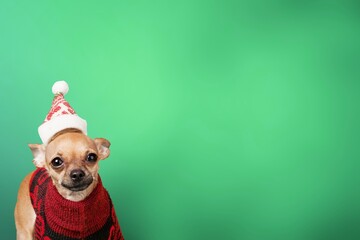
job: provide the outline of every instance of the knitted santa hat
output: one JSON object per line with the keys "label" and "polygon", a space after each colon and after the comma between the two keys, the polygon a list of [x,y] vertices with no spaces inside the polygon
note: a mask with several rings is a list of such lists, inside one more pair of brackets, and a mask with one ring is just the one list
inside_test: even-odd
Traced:
{"label": "knitted santa hat", "polygon": [[43,123],[39,126],[38,131],[41,139],[44,144],[47,144],[51,138],[53,136],[60,131],[69,128],[73,128],[78,129],[87,135],[87,122],[83,119],[78,116],[68,102],[64,98],[69,89],[68,84],[64,81],[59,81],[54,83],[52,90],[54,97],[51,108],[45,119]]}

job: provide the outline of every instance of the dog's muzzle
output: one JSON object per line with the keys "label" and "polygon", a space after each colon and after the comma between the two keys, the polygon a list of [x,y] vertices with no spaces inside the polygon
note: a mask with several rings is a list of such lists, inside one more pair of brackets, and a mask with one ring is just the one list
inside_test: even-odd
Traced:
{"label": "dog's muzzle", "polygon": [[[73,178],[71,174],[70,174],[72,181],[71,183],[68,183],[64,181],[60,184],[64,187],[72,191],[82,191],[86,189],[93,181],[93,179],[91,175],[85,176],[85,175],[80,178],[82,179],[76,178],[78,177],[74,178]],[[73,173],[73,172],[74,171],[70,172]]]}

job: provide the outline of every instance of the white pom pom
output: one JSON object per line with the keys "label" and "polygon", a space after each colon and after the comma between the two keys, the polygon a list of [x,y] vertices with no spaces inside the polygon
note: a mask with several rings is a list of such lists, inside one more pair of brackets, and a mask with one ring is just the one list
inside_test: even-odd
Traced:
{"label": "white pom pom", "polygon": [[65,95],[68,92],[69,88],[68,84],[64,81],[58,81],[56,82],[55,82],[52,88],[52,89],[53,94],[61,94]]}

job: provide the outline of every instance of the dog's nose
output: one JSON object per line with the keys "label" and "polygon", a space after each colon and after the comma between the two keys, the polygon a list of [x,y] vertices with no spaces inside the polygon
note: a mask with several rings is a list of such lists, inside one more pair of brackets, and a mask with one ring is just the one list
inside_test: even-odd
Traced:
{"label": "dog's nose", "polygon": [[74,169],[76,170],[72,170],[70,174],[71,179],[75,182],[78,182],[82,180],[85,176],[84,170],[83,172],[81,169]]}

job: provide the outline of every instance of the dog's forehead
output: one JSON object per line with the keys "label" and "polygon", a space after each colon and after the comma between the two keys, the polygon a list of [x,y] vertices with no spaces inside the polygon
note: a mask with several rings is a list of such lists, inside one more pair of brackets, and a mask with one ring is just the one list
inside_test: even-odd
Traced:
{"label": "dog's forehead", "polygon": [[47,150],[52,151],[50,152],[61,150],[61,149],[69,151],[69,150],[73,149],[80,152],[89,148],[95,148],[95,144],[94,143],[90,138],[85,135],[81,133],[65,133],[57,137],[51,142],[49,144],[47,147]]}

